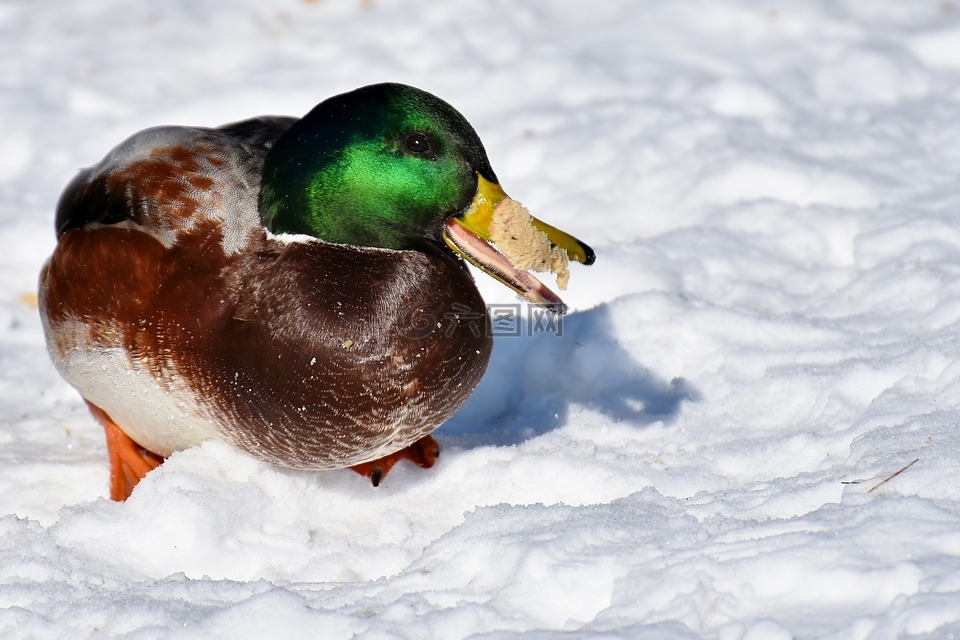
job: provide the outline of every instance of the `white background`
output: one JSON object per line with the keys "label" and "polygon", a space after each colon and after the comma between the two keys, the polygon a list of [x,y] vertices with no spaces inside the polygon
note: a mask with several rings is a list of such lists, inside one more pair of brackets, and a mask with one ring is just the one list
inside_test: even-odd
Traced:
{"label": "white background", "polygon": [[[601,637],[734,639],[952,637],[960,632],[960,8],[950,1],[626,1],[456,2],[191,0],[160,2],[0,0],[0,638],[574,638]],[[378,490],[353,472],[294,473],[259,464],[214,442],[176,455],[144,481],[125,505],[105,500],[108,470],[102,432],[48,361],[32,297],[39,268],[54,246],[53,213],[59,192],[75,172],[142,127],[170,123],[216,125],[263,113],[301,114],[329,95],[385,79],[415,84],[450,101],[477,127],[504,188],[538,216],[590,242],[599,256],[593,268],[573,267],[563,334],[498,339],[487,378],[461,411],[435,434],[445,449],[434,470],[399,465]],[[483,276],[477,282],[490,302],[514,302],[509,291]]]}

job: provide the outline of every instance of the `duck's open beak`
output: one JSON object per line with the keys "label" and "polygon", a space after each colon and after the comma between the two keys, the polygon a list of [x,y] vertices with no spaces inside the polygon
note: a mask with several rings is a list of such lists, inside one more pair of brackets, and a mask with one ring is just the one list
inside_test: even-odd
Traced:
{"label": "duck's open beak", "polygon": [[[491,225],[495,207],[508,196],[499,185],[489,181],[478,174],[478,185],[476,194],[470,206],[462,213],[447,220],[443,233],[444,242],[456,253],[478,268],[509,287],[528,300],[558,313],[565,312],[565,306],[558,296],[527,271],[519,268],[491,244]],[[551,244],[564,250],[569,258],[587,265],[594,263],[595,255],[590,247],[568,234],[533,217],[531,224],[546,235]]]}

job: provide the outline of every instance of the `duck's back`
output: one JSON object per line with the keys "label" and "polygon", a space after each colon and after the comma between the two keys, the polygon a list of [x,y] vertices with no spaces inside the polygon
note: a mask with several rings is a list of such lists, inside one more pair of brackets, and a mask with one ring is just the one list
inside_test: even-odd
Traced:
{"label": "duck's back", "polygon": [[214,129],[172,126],[153,127],[135,134],[113,149],[100,163],[79,173],[64,191],[58,204],[55,223],[58,238],[71,229],[82,228],[91,223],[114,224],[125,222],[153,235],[166,246],[172,245],[180,232],[187,232],[206,221],[216,222],[224,231],[224,248],[230,253],[238,251],[249,230],[259,228],[258,196],[264,158],[276,139],[297,120],[285,117],[261,117]]}

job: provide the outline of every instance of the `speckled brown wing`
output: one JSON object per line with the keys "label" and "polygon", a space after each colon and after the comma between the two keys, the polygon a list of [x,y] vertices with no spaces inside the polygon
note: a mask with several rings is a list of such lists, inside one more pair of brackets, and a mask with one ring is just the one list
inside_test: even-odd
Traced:
{"label": "speckled brown wing", "polygon": [[57,207],[55,225],[58,238],[71,229],[82,228],[92,223],[109,224],[130,222],[169,245],[178,233],[206,220],[216,221],[222,229],[225,241],[233,241],[233,251],[247,229],[260,227],[258,204],[260,177],[265,156],[275,140],[297,120],[292,118],[264,117],[244,121],[214,129],[173,126],[154,127],[135,134],[116,147],[98,164],[79,173],[63,192]]}

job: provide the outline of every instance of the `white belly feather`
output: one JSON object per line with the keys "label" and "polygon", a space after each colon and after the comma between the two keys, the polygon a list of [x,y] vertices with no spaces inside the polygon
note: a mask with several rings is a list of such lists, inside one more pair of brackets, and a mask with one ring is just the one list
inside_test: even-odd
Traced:
{"label": "white belly feather", "polygon": [[[119,347],[109,346],[92,347],[81,338],[88,330],[81,322],[67,321],[77,326],[67,328],[64,323],[57,327],[58,344],[47,344],[59,373],[88,400],[103,409],[123,431],[142,446],[159,455],[168,456],[173,452],[195,445],[209,438],[222,438],[193,399],[190,391],[175,372],[165,372],[163,380],[157,379],[149,370]],[[69,336],[76,336],[77,340],[71,340]]]}

